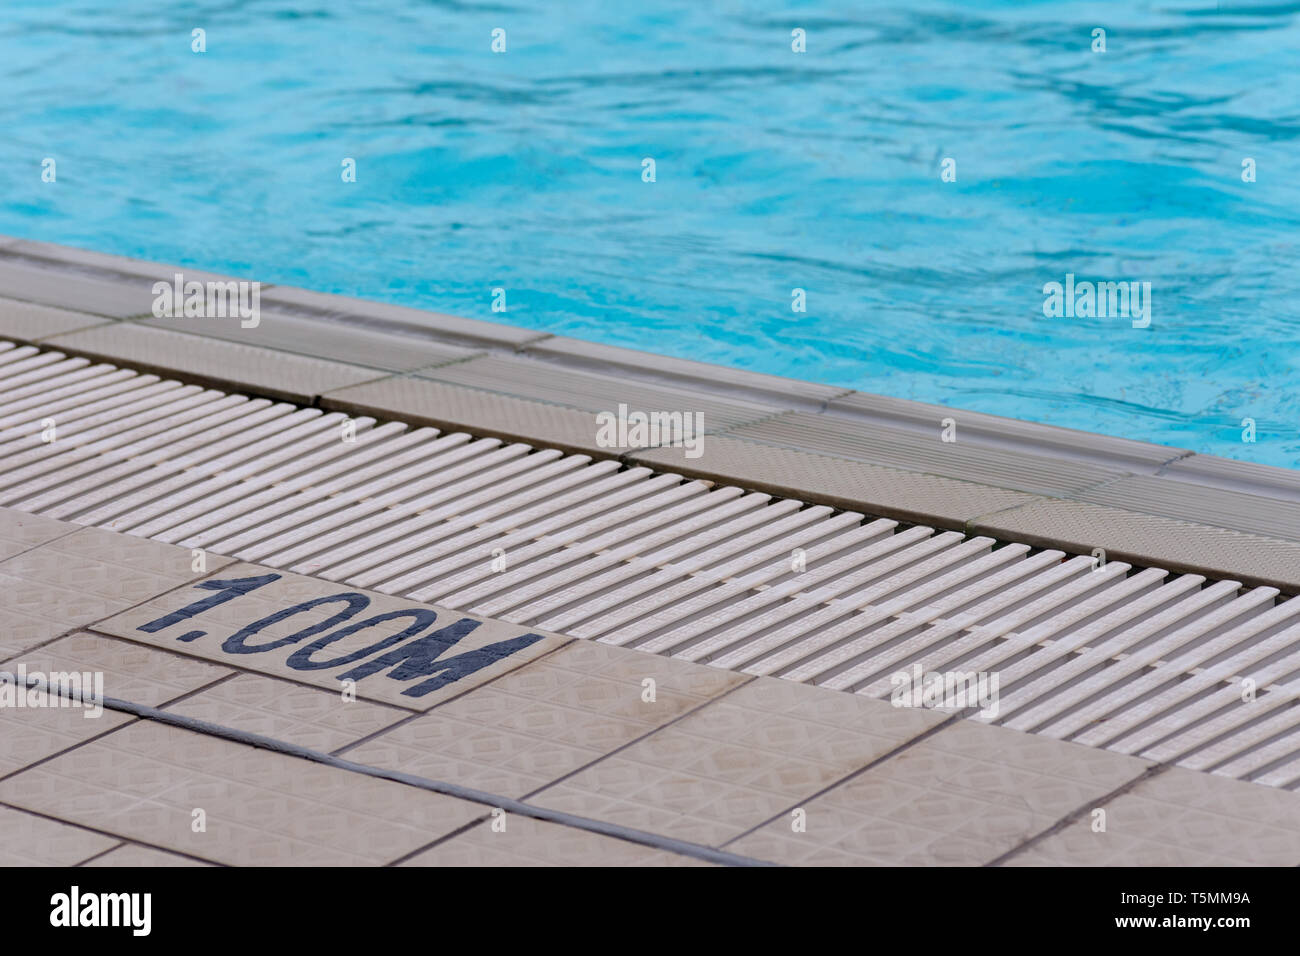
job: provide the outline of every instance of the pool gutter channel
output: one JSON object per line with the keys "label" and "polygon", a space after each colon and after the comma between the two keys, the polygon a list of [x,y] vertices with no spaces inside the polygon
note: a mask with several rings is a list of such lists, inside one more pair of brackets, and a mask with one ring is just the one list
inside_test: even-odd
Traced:
{"label": "pool gutter channel", "polygon": [[[502,443],[465,429],[423,433],[403,416],[383,420],[188,385],[114,365],[94,365],[49,346],[0,345],[0,505],[464,611],[490,619],[729,669],[880,698],[885,675],[922,660],[971,669],[1008,665],[1013,727],[1125,752],[1168,748],[1179,761],[1209,759],[1202,771],[1239,761],[1235,777],[1300,788],[1300,729],[1290,727],[1297,689],[1284,680],[1300,662],[1300,607],[1233,575],[1174,577],[1165,565],[1128,562],[1112,553],[1101,566],[1032,540],[872,518],[879,512],[753,492],[745,481],[694,481],[635,457],[567,455],[534,442]],[[1238,677],[1259,674],[1263,712],[1217,715]],[[59,441],[44,443],[34,429],[52,414],[63,431]],[[488,550],[509,557],[509,567],[487,569]],[[339,439],[345,416],[353,418],[356,442]],[[1091,694],[1088,673],[1099,668],[1106,680]],[[1221,742],[1229,749],[1212,759],[1201,753]],[[417,393],[438,384],[416,380]]]}
{"label": "pool gutter channel", "polygon": [[[155,320],[148,311],[153,282],[179,273],[204,281],[225,276],[0,236],[0,338],[209,386],[342,412],[553,448],[907,522],[1081,554],[1104,551],[1107,558],[1300,593],[1300,472],[1138,442],[589,343],[528,329],[279,286],[262,285],[260,326],[243,330],[217,319]],[[704,454],[688,458],[682,448],[603,448],[596,443],[596,412],[615,409],[620,402],[648,411],[704,410]]]}

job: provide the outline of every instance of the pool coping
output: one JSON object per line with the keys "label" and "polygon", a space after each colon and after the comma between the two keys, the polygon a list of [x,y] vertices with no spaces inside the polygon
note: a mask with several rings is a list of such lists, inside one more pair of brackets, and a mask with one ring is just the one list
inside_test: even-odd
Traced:
{"label": "pool coping", "polygon": [[[879,516],[1085,554],[1104,551],[1107,558],[1300,593],[1300,472],[1191,451],[664,356],[485,321],[262,282],[260,326],[243,330],[236,319],[156,319],[149,310],[154,281],[170,281],[177,272],[200,281],[230,281],[232,277],[0,235],[0,337],[202,384],[354,414],[397,419],[620,461]],[[620,400],[634,410],[702,412],[706,437],[698,458],[679,447],[609,448],[596,442],[597,412],[614,410]]]}

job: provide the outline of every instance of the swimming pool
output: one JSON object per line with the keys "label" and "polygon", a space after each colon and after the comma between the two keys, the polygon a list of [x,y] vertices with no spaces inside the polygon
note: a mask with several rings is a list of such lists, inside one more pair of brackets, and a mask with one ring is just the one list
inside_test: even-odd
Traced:
{"label": "swimming pool", "polygon": [[[472,316],[637,348],[1290,467],[1300,466],[1300,167],[1296,159],[1300,9],[1263,2],[873,4],[846,15],[835,4],[656,1],[626,6],[576,0],[559,5],[394,0],[345,4],[245,0],[174,11],[136,0],[97,10],[72,2],[8,0],[0,10],[0,105],[8,122],[0,144],[0,232]],[[1073,282],[1149,282],[1149,326],[1125,315],[1045,314],[1045,284]],[[1257,442],[1241,441],[1245,418],[1256,421]],[[193,30],[205,30],[206,52],[192,52]],[[793,52],[793,30],[805,30],[806,53]],[[1093,52],[1096,27],[1106,29],[1106,52]],[[496,288],[505,289],[506,313],[492,312]],[[55,182],[41,180],[44,159],[55,159]],[[505,30],[505,53],[491,51],[496,28]],[[1243,160],[1254,160],[1256,182],[1243,182]]]}

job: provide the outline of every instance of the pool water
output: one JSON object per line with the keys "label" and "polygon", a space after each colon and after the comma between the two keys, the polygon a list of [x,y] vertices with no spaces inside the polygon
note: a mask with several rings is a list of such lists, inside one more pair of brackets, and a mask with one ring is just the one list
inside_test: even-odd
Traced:
{"label": "pool water", "polygon": [[[489,319],[582,338],[1290,467],[1300,466],[1300,80],[1300,7],[1284,1],[854,3],[647,1],[638,3],[241,0],[183,5],[6,0],[0,8],[0,232]],[[1150,282],[1150,325],[1137,329],[1129,316],[1044,315],[1045,283],[1077,281]],[[505,289],[506,313],[492,312],[493,288]],[[42,159],[55,159],[56,182],[42,182]],[[205,30],[206,53],[192,52],[192,30]],[[805,30],[806,53],[792,51],[792,30]],[[495,28],[505,30],[505,53],[491,51]],[[1245,418],[1255,420],[1256,442],[1242,442]],[[1096,27],[1106,30],[1106,52],[1092,50]],[[356,182],[343,182],[343,160],[355,160]],[[1256,182],[1243,182],[1243,160],[1254,159]],[[792,311],[795,289],[805,290],[806,312]],[[955,161],[956,181],[944,182],[945,158]]]}

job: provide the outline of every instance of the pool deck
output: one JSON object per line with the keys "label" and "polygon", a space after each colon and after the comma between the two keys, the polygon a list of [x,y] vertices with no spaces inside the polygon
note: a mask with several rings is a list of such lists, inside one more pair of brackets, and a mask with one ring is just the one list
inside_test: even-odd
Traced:
{"label": "pool deck", "polygon": [[[356,683],[356,699],[341,704],[337,678],[272,654],[234,655],[212,637],[312,601],[340,599],[344,583],[213,553],[196,569],[191,548],[0,506],[0,670],[103,673],[107,698],[102,718],[86,720],[78,709],[0,708],[0,865],[781,865],[1300,865],[1300,793],[1152,758],[982,723],[945,710],[893,707],[885,700],[541,630],[522,648],[418,697],[378,673]],[[0,338],[249,395],[525,443],[968,534],[1178,570],[1296,593],[1300,588],[1300,475],[1281,469],[618,349],[501,325],[293,289],[263,286],[261,325],[244,330],[235,319],[153,319],[151,283],[190,271],[0,236]],[[674,447],[615,452],[596,443],[596,412],[630,408],[703,413],[708,435],[697,459]],[[1259,767],[1294,750],[1293,689],[1271,696],[1278,747],[1260,752]],[[462,613],[433,602],[347,586],[381,614]],[[456,647],[466,653],[527,631],[508,617],[480,616],[482,626]],[[258,580],[257,590],[190,614],[203,581]],[[1179,687],[1195,688],[1235,693],[1215,668],[1196,668]],[[266,641],[295,630],[281,620],[263,629]],[[956,420],[957,442],[941,441],[942,419]],[[1270,636],[1258,656],[1293,652]]]}
{"label": "pool deck", "polygon": [[[1300,472],[1177,449],[616,348],[505,325],[285,287],[263,285],[259,327],[244,329],[237,320],[153,318],[151,283],[183,272],[187,279],[216,279],[209,274],[12,238],[0,238],[0,337],[160,372],[185,380],[344,412],[454,429],[622,461],[879,516],[1088,555],[1100,547],[1110,559],[1274,587],[1289,596],[1300,592]],[[707,437],[700,457],[688,458],[680,447],[614,450],[597,445],[596,412],[615,410],[620,402],[632,409],[702,412]],[[941,440],[945,418],[956,423],[956,442]]]}

